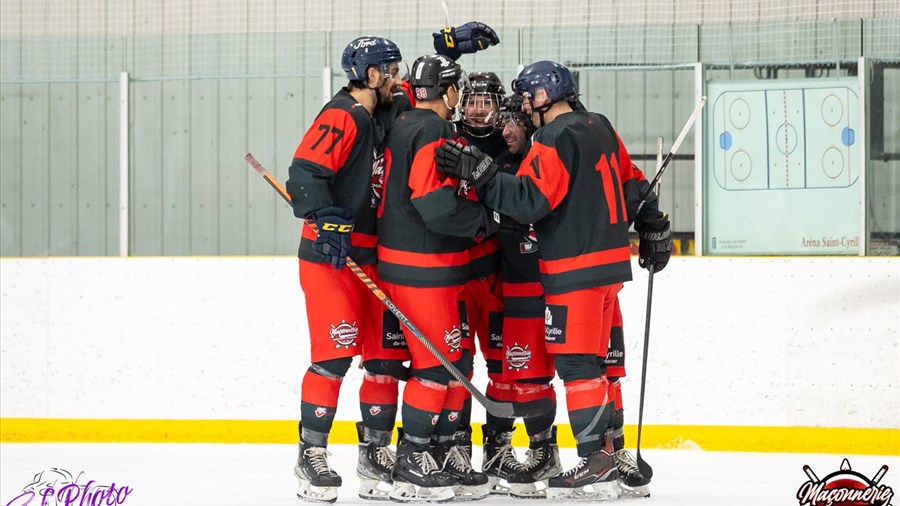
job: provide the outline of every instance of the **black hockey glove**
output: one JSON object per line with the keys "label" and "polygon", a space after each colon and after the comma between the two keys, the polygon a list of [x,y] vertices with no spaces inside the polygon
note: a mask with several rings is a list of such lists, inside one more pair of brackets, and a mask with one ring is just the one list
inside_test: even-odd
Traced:
{"label": "black hockey glove", "polygon": [[486,49],[490,46],[500,44],[500,39],[494,30],[486,24],[473,21],[457,27],[447,27],[437,33],[433,33],[435,51],[456,61],[463,54],[469,54]]}
{"label": "black hockey glove", "polygon": [[466,146],[456,141],[450,140],[437,149],[435,159],[439,173],[467,181],[476,189],[482,186],[496,174],[498,167],[490,156],[483,153],[476,147],[472,145]]}
{"label": "black hockey glove", "polygon": [[347,209],[338,207],[327,207],[318,211],[315,215],[315,221],[319,232],[313,249],[325,258],[336,269],[342,269],[346,263],[346,257],[350,254],[351,242],[351,232],[353,228],[353,212]]}
{"label": "black hockey glove", "polygon": [[654,272],[659,272],[663,270],[669,261],[672,250],[672,242],[669,217],[665,214],[660,212],[656,217],[635,222],[635,229],[638,233],[640,241],[639,246],[639,265],[643,268],[649,268],[650,264],[654,266]]}
{"label": "black hockey glove", "polygon": [[500,215],[499,228],[498,232],[514,235],[519,237],[528,238],[530,231],[530,225],[523,225],[507,215]]}

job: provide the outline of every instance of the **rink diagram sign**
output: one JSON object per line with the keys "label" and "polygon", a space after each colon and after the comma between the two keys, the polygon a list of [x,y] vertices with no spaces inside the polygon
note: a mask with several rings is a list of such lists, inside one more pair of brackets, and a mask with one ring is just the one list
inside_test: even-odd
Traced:
{"label": "rink diagram sign", "polygon": [[729,255],[754,254],[858,254],[860,246],[860,163],[860,149],[865,140],[861,137],[858,84],[856,78],[709,82],[707,92],[709,99],[705,135],[706,153],[704,171],[704,253]]}

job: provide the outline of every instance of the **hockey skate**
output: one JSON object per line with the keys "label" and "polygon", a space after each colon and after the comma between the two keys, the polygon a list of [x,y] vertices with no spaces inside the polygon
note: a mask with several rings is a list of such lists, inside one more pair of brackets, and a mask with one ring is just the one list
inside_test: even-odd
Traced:
{"label": "hockey skate", "polygon": [[482,425],[484,455],[483,459],[482,470],[488,477],[491,488],[489,493],[505,495],[509,493],[510,486],[508,480],[509,474],[522,470],[522,465],[517,459],[514,449],[511,444],[511,440],[514,431],[503,432],[490,430],[486,425]]}
{"label": "hockey skate", "polygon": [[520,471],[510,475],[508,479],[510,483],[510,496],[521,498],[544,498],[547,494],[548,480],[560,474],[562,470],[558,446],[556,442],[556,427],[553,428],[550,438],[529,449],[526,454],[526,460],[522,465]]}
{"label": "hockey skate", "polygon": [[471,444],[468,432],[458,431],[455,435],[454,440],[434,446],[435,459],[442,468],[446,472],[454,479],[453,491],[455,501],[466,501],[483,499],[490,494],[491,487],[488,477],[485,473],[474,470],[471,463]]}
{"label": "hockey skate", "polygon": [[620,496],[617,483],[618,473],[614,459],[605,449],[581,459],[578,465],[562,474],[550,479],[548,483],[547,498],[551,500],[564,502],[575,501],[602,501],[615,500]]}
{"label": "hockey skate", "polygon": [[297,497],[307,501],[332,503],[336,501],[339,487],[342,483],[342,479],[331,467],[328,460],[329,453],[325,447],[313,446],[301,441],[298,459],[294,469],[294,474],[299,482]]}
{"label": "hockey skate", "polygon": [[393,486],[388,496],[392,501],[406,503],[448,502],[454,498],[453,486],[455,482],[454,478],[442,470],[433,457],[428,451],[418,451],[409,443],[401,439],[397,449],[396,460],[392,473]]}
{"label": "hockey skate", "polygon": [[615,452],[613,455],[619,475],[618,484],[622,492],[622,496],[642,498],[650,496],[649,484],[651,480],[647,478],[641,473],[633,456],[628,451],[623,448]]}
{"label": "hockey skate", "polygon": [[361,422],[357,422],[357,428],[359,439],[359,453],[356,473],[360,480],[358,494],[360,498],[371,500],[389,500],[388,496],[393,484],[391,475],[396,459],[395,453],[387,446],[381,446],[374,442],[366,442],[364,438],[364,428]]}

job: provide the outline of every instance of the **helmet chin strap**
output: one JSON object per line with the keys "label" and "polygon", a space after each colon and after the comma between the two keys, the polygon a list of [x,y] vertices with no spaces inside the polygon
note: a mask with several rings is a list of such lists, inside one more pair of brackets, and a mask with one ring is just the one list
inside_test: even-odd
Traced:
{"label": "helmet chin strap", "polygon": [[538,112],[540,120],[540,126],[537,128],[540,128],[546,125],[545,120],[545,113],[549,111],[549,110],[557,101],[552,101],[545,104],[539,107],[533,107],[533,100],[531,100],[532,108],[532,112]]}
{"label": "helmet chin strap", "polygon": [[447,95],[443,93],[442,98],[444,103],[448,110],[452,112],[451,116],[450,121],[455,122],[460,120],[461,116],[461,97],[454,108],[449,105],[449,100]]}

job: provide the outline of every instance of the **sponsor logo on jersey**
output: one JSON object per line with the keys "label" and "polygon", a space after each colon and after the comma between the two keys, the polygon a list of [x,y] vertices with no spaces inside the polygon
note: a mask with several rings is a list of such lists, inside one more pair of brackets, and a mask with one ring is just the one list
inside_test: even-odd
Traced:
{"label": "sponsor logo on jersey", "polygon": [[449,413],[448,418],[449,421],[452,422],[456,421],[459,417],[459,413],[457,411],[453,411]]}
{"label": "sponsor logo on jersey", "polygon": [[445,343],[449,346],[451,352],[460,351],[462,336],[461,331],[458,327],[454,326],[451,330],[445,330],[444,339]]}
{"label": "sponsor logo on jersey", "polygon": [[503,349],[503,334],[502,332],[503,316],[502,312],[490,312],[488,316],[489,322],[488,324],[490,335],[488,342],[488,348],[492,349],[501,350]]}
{"label": "sponsor logo on jersey", "polygon": [[372,208],[377,208],[382,198],[383,192],[383,186],[385,171],[385,162],[383,154],[378,153],[377,149],[373,149],[373,156],[372,173],[370,187],[371,185],[370,206]]}
{"label": "sponsor logo on jersey", "polygon": [[532,353],[529,349],[529,345],[523,347],[516,343],[512,346],[507,348],[505,355],[506,361],[509,365],[509,370],[526,370],[529,368],[528,364],[532,357]]}
{"label": "sponsor logo on jersey", "polygon": [[545,309],[545,342],[555,344],[563,344],[567,341],[565,333],[567,317],[567,307],[558,305],[547,305]]}
{"label": "sponsor logo on jersey", "polygon": [[520,244],[520,254],[528,254],[536,252],[539,250],[536,234],[534,230],[533,226],[529,225],[529,230],[528,234]]}
{"label": "sponsor logo on jersey", "polygon": [[433,415],[431,419],[431,425],[436,425],[438,421],[439,415]]}
{"label": "sponsor logo on jersey", "polygon": [[335,343],[335,348],[346,348],[352,346],[356,346],[356,341],[358,334],[358,329],[355,320],[352,324],[348,324],[344,319],[338,326],[331,324],[331,329],[329,332],[330,337]]}
{"label": "sponsor logo on jersey", "polygon": [[831,473],[820,479],[807,464],[802,467],[809,480],[800,485],[796,497],[800,506],[890,506],[893,495],[893,491],[891,487],[880,483],[889,468],[884,464],[871,479],[859,472],[852,470],[849,461],[845,457],[838,471]]}
{"label": "sponsor logo on jersey", "polygon": [[388,310],[384,310],[382,322],[382,348],[387,349],[404,349],[408,347],[405,336],[401,330],[399,320]]}
{"label": "sponsor logo on jersey", "polygon": [[328,410],[324,407],[322,407],[321,406],[316,408],[314,412],[315,416],[320,418],[326,415]]}
{"label": "sponsor logo on jersey", "polygon": [[369,408],[369,413],[373,416],[377,416],[382,410],[380,406],[373,406]]}

